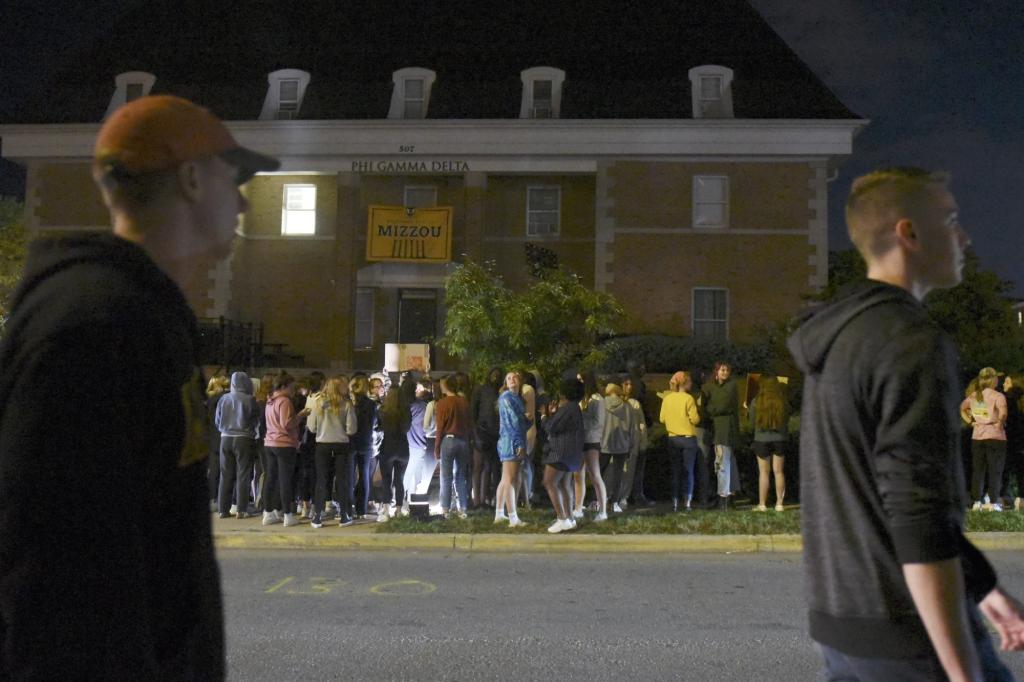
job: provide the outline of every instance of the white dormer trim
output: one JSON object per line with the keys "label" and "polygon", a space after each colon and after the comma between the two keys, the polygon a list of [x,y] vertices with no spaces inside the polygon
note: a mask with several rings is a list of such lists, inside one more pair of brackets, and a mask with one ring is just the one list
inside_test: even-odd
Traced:
{"label": "white dormer trim", "polygon": [[[734,118],[732,90],[733,70],[719,65],[700,65],[689,70],[688,75],[690,80],[693,118]],[[711,87],[711,94],[704,86],[717,81],[717,88]],[[716,89],[718,97],[714,96]]]}
{"label": "white dormer trim", "polygon": [[[521,71],[521,80],[523,84],[520,117],[524,119],[541,118],[560,118],[560,103],[566,72],[558,68],[541,66],[529,68]],[[538,81],[551,81],[551,89],[550,116],[542,116],[543,103],[534,103],[534,84]]]}
{"label": "white dormer trim", "polygon": [[103,118],[108,118],[115,110],[129,101],[129,91],[131,88],[132,94],[138,96],[133,98],[149,95],[156,80],[156,75],[146,72],[138,71],[123,72],[115,77],[115,89]]}
{"label": "white dormer trim", "polygon": [[388,119],[405,119],[406,89],[406,80],[419,80],[423,81],[422,96],[422,115],[414,118],[425,118],[429,109],[429,103],[432,86],[436,79],[436,73],[428,69],[416,67],[409,67],[393,71],[393,91],[388,115]]}
{"label": "white dormer trim", "polygon": [[306,89],[310,81],[310,74],[306,71],[295,69],[281,69],[268,74],[268,88],[259,118],[259,120],[286,120],[298,118]]}

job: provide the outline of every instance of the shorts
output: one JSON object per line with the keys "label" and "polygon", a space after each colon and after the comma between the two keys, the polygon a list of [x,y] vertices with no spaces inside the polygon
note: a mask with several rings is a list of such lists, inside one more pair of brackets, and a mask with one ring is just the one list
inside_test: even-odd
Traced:
{"label": "shorts", "polygon": [[563,472],[569,472],[569,466],[563,462],[558,461],[556,462],[550,462],[546,463],[546,466],[549,466],[556,470]]}
{"label": "shorts", "polygon": [[478,430],[475,434],[475,445],[476,449],[485,454],[489,454],[496,458],[497,452],[497,445],[498,437],[497,435]]}
{"label": "shorts", "polygon": [[785,441],[772,441],[768,442],[754,441],[751,445],[753,451],[758,458],[763,459],[769,459],[773,454],[784,457],[786,453],[786,445]]}
{"label": "shorts", "polygon": [[600,443],[584,443],[582,450],[585,452],[589,450],[596,450],[600,451]]}

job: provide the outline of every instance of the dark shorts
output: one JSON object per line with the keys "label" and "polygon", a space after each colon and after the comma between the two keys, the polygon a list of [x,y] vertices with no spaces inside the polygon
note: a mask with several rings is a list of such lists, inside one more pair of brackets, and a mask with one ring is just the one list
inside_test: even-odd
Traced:
{"label": "dark shorts", "polygon": [[560,462],[549,462],[545,465],[552,467],[552,468],[562,472],[568,472],[569,470],[568,466],[564,463],[559,461]]}
{"label": "dark shorts", "polygon": [[585,452],[591,450],[596,450],[600,451],[600,443],[584,443],[582,450]]}
{"label": "dark shorts", "polygon": [[753,451],[758,458],[763,459],[767,459],[774,455],[785,456],[786,452],[786,441],[776,441],[766,442],[754,441],[751,445]]}
{"label": "dark shorts", "polygon": [[497,446],[498,436],[499,435],[477,430],[474,435],[474,447],[481,452],[490,455],[497,460]]}

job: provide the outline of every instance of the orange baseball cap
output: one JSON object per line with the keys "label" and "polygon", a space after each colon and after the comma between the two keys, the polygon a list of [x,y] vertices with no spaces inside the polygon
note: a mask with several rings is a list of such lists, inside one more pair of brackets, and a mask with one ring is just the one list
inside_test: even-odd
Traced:
{"label": "orange baseball cap", "polygon": [[115,175],[130,176],[168,169],[184,162],[217,155],[238,169],[238,183],[243,184],[259,171],[275,171],[281,166],[278,160],[240,146],[220,120],[206,109],[180,97],[165,95],[140,97],[117,109],[102,126],[97,138],[94,153],[94,163]]}

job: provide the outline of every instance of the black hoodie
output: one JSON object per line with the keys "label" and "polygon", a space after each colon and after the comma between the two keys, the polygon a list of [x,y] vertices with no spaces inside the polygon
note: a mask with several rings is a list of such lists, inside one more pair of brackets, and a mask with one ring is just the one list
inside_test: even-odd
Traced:
{"label": "black hoodie", "polygon": [[[207,455],[202,386],[196,366],[197,323],[179,289],[138,246],[109,234],[43,239],[32,245],[0,350],[0,679],[214,679],[223,677],[223,633],[218,573],[213,554],[204,481]],[[56,495],[71,504],[59,517],[41,510],[40,502]]]}
{"label": "black hoodie", "polygon": [[996,585],[992,567],[962,534],[964,479],[960,457],[959,390],[956,353],[951,339],[929,319],[923,306],[904,289],[868,280],[846,291],[836,302],[811,311],[787,344],[805,377],[800,444],[800,484],[805,573],[812,638],[850,655],[874,658],[911,658],[927,654],[932,648],[903,576],[901,564],[937,562],[959,556],[963,563],[968,594],[977,601]]}

